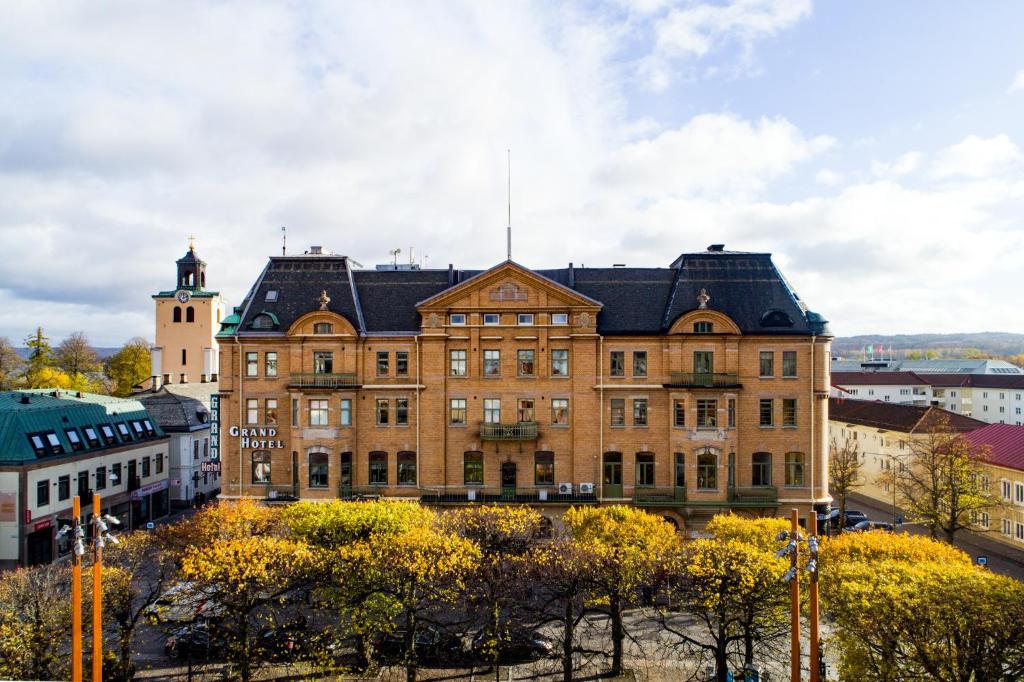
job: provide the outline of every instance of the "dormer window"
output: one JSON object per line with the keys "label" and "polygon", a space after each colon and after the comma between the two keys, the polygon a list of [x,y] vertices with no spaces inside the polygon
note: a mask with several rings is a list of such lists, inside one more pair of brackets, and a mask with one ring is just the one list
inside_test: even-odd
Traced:
{"label": "dormer window", "polygon": [[107,424],[102,424],[100,428],[104,438],[108,445],[116,442],[116,438],[111,426]]}
{"label": "dormer window", "polygon": [[277,320],[272,314],[265,312],[261,312],[255,316],[250,324],[251,329],[258,329],[262,330],[267,329],[274,329],[277,325]]}
{"label": "dormer window", "polygon": [[122,439],[127,442],[131,440],[131,437],[127,425],[123,423],[118,423],[117,427]]}
{"label": "dormer window", "polygon": [[449,325],[454,326],[464,326],[466,323],[466,315],[462,313],[454,313],[449,315]]}
{"label": "dormer window", "polygon": [[268,290],[265,295],[265,302],[274,302],[278,301],[278,290]]}
{"label": "dormer window", "polygon": [[693,323],[693,332],[696,334],[709,334],[714,332],[713,322],[707,321],[698,321]]}
{"label": "dormer window", "polygon": [[792,327],[794,324],[792,318],[784,311],[777,309],[773,309],[766,312],[761,318],[760,323],[762,327]]}
{"label": "dormer window", "polygon": [[319,322],[313,324],[313,334],[329,334],[333,333],[333,324],[326,322]]}
{"label": "dormer window", "polygon": [[534,325],[534,315],[531,313],[519,313],[517,316],[517,324],[520,326],[530,326]]}
{"label": "dormer window", "polygon": [[90,426],[84,427],[84,432],[90,446],[95,447],[99,446],[99,440],[96,432],[94,428]]}
{"label": "dormer window", "polygon": [[76,429],[70,428],[65,430],[65,433],[74,451],[79,451],[84,449],[84,445]]}
{"label": "dormer window", "polygon": [[553,313],[551,316],[551,324],[556,325],[563,326],[568,324],[568,313]]}

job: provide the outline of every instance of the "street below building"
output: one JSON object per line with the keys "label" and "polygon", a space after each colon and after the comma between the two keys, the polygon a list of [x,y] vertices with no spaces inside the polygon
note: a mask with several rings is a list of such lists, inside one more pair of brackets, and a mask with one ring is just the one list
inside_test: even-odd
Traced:
{"label": "street below building", "polygon": [[[1009,576],[1019,580],[1024,580],[1024,550],[1017,550],[995,539],[975,532],[966,531],[958,534],[955,545],[971,556],[972,562],[977,563],[979,557],[987,557],[987,567],[995,573]],[[853,492],[848,503],[848,509],[856,509],[864,512],[871,520],[889,522],[893,520],[893,506]],[[905,523],[898,527],[898,532],[927,535],[927,529],[918,523]],[[897,516],[906,516],[902,510],[897,509]],[[992,530],[988,535],[994,535],[998,530]]]}

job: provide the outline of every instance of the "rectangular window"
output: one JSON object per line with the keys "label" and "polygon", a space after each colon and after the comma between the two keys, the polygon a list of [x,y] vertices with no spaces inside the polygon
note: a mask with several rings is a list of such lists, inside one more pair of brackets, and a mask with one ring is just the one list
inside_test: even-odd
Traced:
{"label": "rectangular window", "polygon": [[299,399],[293,398],[291,402],[292,406],[292,427],[298,427],[300,419],[299,417],[300,411],[300,404]]}
{"label": "rectangular window", "polygon": [[253,484],[269,484],[271,481],[271,454],[267,451],[256,451],[252,453],[251,475]]}
{"label": "rectangular window", "polygon": [[333,353],[331,352],[318,351],[313,353],[314,359],[314,373],[319,374],[329,374],[333,373]]}
{"label": "rectangular window", "polygon": [[122,471],[122,465],[119,463],[114,463],[111,468],[111,477],[110,483],[112,486],[116,486],[122,483],[122,479],[121,475]]}
{"label": "rectangular window", "polygon": [[673,401],[673,423],[675,427],[685,427],[686,423],[685,414],[686,416],[686,405],[685,400],[680,400],[678,399]]}
{"label": "rectangular window", "polygon": [[551,377],[566,377],[569,373],[569,353],[568,349],[553,349],[551,352]]}
{"label": "rectangular window", "polygon": [[37,455],[43,455],[47,452],[45,443],[40,435],[36,434],[30,434],[29,439],[33,448]]}
{"label": "rectangular window", "polygon": [[797,424],[796,399],[792,398],[784,398],[782,401],[782,425],[785,427],[795,427]]}
{"label": "rectangular window", "polygon": [[246,352],[246,377],[258,377],[258,352]]}
{"label": "rectangular window", "polygon": [[[131,442],[131,437],[127,425],[124,423],[117,423],[116,425],[122,441],[127,442]],[[52,447],[56,442],[56,437],[52,434],[47,434]]]}
{"label": "rectangular window", "polygon": [[636,486],[653,486],[655,482],[655,462],[653,453],[637,453],[636,458]]}
{"label": "rectangular window", "polygon": [[485,399],[483,407],[484,409],[484,423],[493,424],[497,424],[501,422],[501,401],[498,399]]}
{"label": "rectangular window", "polygon": [[149,456],[145,456],[147,457],[143,457],[141,467],[141,476],[144,478],[150,476],[151,470],[151,460]]}
{"label": "rectangular window", "polygon": [[534,399],[519,399],[517,406],[517,423],[534,422]]}
{"label": "rectangular window", "polygon": [[496,326],[500,324],[500,314],[496,313],[485,313],[483,316],[483,324],[486,326]]}
{"label": "rectangular window", "polygon": [[396,375],[401,377],[409,375],[409,366],[408,357],[409,355],[407,351],[397,351],[395,354],[395,359]]}
{"label": "rectangular window", "polygon": [[395,424],[401,426],[408,425],[409,411],[409,398],[396,398],[395,403]]}
{"label": "rectangular window", "polygon": [[409,451],[401,451],[397,453],[397,481],[399,486],[415,486],[417,482],[416,453]]}
{"label": "rectangular window", "polygon": [[625,376],[624,361],[624,351],[610,351],[610,361],[609,372],[611,377],[621,377]]}
{"label": "rectangular window", "polygon": [[546,485],[554,485],[554,453],[549,451],[539,451],[535,453],[535,485],[539,486]]}
{"label": "rectangular window", "polygon": [[736,428],[736,399],[730,398],[727,402],[727,424],[728,428]]}
{"label": "rectangular window", "polygon": [[1011,490],[1012,486],[1010,481],[1003,480],[1001,483],[1001,487],[1002,495],[1003,499],[1008,501],[1011,500]]}
{"label": "rectangular window", "polygon": [[40,507],[48,505],[50,501],[50,482],[47,478],[46,480],[41,480],[37,482],[37,495],[36,506]]}
{"label": "rectangular window", "polygon": [[566,426],[569,422],[569,399],[551,399],[552,425]]}
{"label": "rectangular window", "polygon": [[1014,487],[1015,488],[1015,492],[1014,503],[1020,505],[1024,505],[1024,483],[1017,482]]}
{"label": "rectangular window", "polygon": [[770,351],[760,351],[759,356],[759,375],[762,377],[774,377],[774,352]]}
{"label": "rectangular window", "polygon": [[517,351],[517,375],[521,377],[534,376],[534,350],[530,349],[521,349]]}
{"label": "rectangular window", "polygon": [[482,485],[484,481],[483,453],[479,451],[468,451],[464,453],[464,485]]}
{"label": "rectangular window", "polygon": [[713,352],[709,351],[694,351],[694,374],[712,374],[714,371]]}
{"label": "rectangular window", "polygon": [[267,398],[265,401],[265,408],[264,412],[265,418],[265,424],[270,425],[277,425],[278,421],[278,402],[276,398]]}
{"label": "rectangular window", "polygon": [[1017,540],[1024,541],[1024,524],[1017,522],[1015,525],[1015,536]]}
{"label": "rectangular window", "polygon": [[95,474],[95,490],[102,490],[106,488],[106,466],[101,466],[97,468]]}
{"label": "rectangular window", "polygon": [[717,428],[717,400],[713,399],[697,399],[697,428]]}
{"label": "rectangular window", "polygon": [[96,447],[100,445],[100,442],[95,429],[90,426],[84,427],[84,431],[88,444],[92,447]]}
{"label": "rectangular window", "polygon": [[387,376],[389,373],[389,352],[377,352],[376,357],[376,376]]}
{"label": "rectangular window", "polygon": [[259,423],[259,400],[255,398],[246,399],[246,423],[252,425]]}
{"label": "rectangular window", "polygon": [[466,323],[466,315],[461,313],[454,313],[449,315],[449,325],[456,326],[464,326]]}
{"label": "rectangular window", "polygon": [[369,453],[369,485],[387,485],[388,481],[387,453],[380,451],[374,451]]}
{"label": "rectangular window", "polygon": [[696,334],[709,334],[714,332],[713,323],[709,321],[698,321],[693,324],[693,332]]}
{"label": "rectangular window", "polygon": [[685,462],[685,455],[681,452],[677,452],[674,456],[675,461],[674,482],[675,487],[685,489],[686,487]]}
{"label": "rectangular window", "polygon": [[804,457],[803,453],[795,452],[785,454],[785,486],[800,487],[804,486]]}
{"label": "rectangular window", "polygon": [[501,375],[500,350],[492,349],[483,351],[483,368],[485,377],[497,377]]}
{"label": "rectangular window", "polygon": [[70,475],[63,475],[58,478],[58,500],[61,501],[67,500],[70,496]]}
{"label": "rectangular window", "polygon": [[771,454],[764,452],[757,452],[752,455],[752,478],[751,480],[752,486],[771,486]]}
{"label": "rectangular window", "polygon": [[310,411],[309,426],[327,426],[329,423],[329,409],[328,400],[324,399],[313,399],[309,401]]}
{"label": "rectangular window", "polygon": [[326,488],[328,485],[328,470],[329,466],[327,454],[322,452],[313,452],[308,454],[309,488]]}
{"label": "rectangular window", "polygon": [[464,349],[450,350],[449,373],[450,376],[463,377],[467,375],[467,351]]}
{"label": "rectangular window", "polygon": [[389,399],[376,399],[376,425],[387,425],[389,422]]}
{"label": "rectangular window", "polygon": [[1007,536],[1011,536],[1011,520],[1004,518],[1002,521],[1002,533]]}
{"label": "rectangular window", "polygon": [[633,399],[633,422],[634,426],[647,426],[648,422],[648,399]]}
{"label": "rectangular window", "polygon": [[568,313],[552,313],[551,318],[551,325],[563,326],[568,324]]}
{"label": "rectangular window", "polygon": [[71,445],[73,451],[79,451],[84,449],[84,444],[79,435],[77,430],[73,428],[65,429],[65,433]]}
{"label": "rectangular window", "polygon": [[648,373],[647,355],[647,351],[633,351],[633,371],[632,373],[634,377],[646,377]]}
{"label": "rectangular window", "polygon": [[620,427],[625,425],[625,400],[620,398],[614,398],[610,400],[610,425],[613,427]]}
{"label": "rectangular window", "polygon": [[163,453],[158,453],[155,458],[155,474],[162,474],[164,470],[164,457]]}
{"label": "rectangular window", "polygon": [[89,491],[89,475],[88,471],[82,471],[77,474],[77,495],[80,497],[85,497]]}
{"label": "rectangular window", "polygon": [[352,399],[341,399],[340,404],[340,426],[352,426]]}
{"label": "rectangular window", "polygon": [[278,356],[277,352],[265,352],[265,377],[278,377]]}
{"label": "rectangular window", "polygon": [[450,413],[449,422],[453,425],[465,425],[467,422],[467,403],[466,399],[450,399]]}
{"label": "rectangular window", "polygon": [[760,399],[759,404],[759,425],[763,427],[773,426],[773,399]]}
{"label": "rectangular window", "polygon": [[534,315],[530,313],[519,313],[517,316],[517,324],[520,326],[530,326],[534,325]]}

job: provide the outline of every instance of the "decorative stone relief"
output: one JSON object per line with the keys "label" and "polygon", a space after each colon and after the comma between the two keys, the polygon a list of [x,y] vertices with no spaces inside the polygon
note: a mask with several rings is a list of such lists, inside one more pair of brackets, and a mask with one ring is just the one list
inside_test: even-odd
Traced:
{"label": "decorative stone relief", "polygon": [[328,306],[332,299],[327,294],[326,290],[322,290],[319,299],[320,310],[324,311],[328,310]]}
{"label": "decorative stone relief", "polygon": [[706,289],[702,288],[697,296],[697,300],[699,304],[699,309],[706,309],[707,305],[711,298]]}
{"label": "decorative stone relief", "polygon": [[521,288],[514,282],[507,282],[493,289],[489,293],[489,297],[491,301],[524,301],[528,299],[528,290]]}

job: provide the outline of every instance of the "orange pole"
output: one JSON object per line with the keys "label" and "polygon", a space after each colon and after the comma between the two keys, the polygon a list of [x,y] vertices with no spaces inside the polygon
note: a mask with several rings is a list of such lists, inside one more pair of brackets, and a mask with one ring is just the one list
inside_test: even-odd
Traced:
{"label": "orange pole", "polygon": [[99,533],[97,525],[101,515],[101,504],[99,495],[94,495],[93,500],[94,530],[93,597],[93,646],[92,669],[92,682],[101,682],[103,677],[102,670],[103,655],[102,622],[102,547],[99,541]]}
{"label": "orange pole", "polygon": [[[819,654],[820,638],[818,569],[810,574],[809,593],[809,618],[810,676],[810,682],[820,682]],[[810,536],[817,536],[817,513],[812,509],[808,518],[808,528]]]}
{"label": "orange pole", "polygon": [[[801,682],[800,666],[801,662],[800,625],[800,601],[799,576],[795,575],[798,564],[798,549],[791,554],[791,566],[794,570],[794,576],[790,583],[791,589],[791,682]],[[799,538],[798,510],[794,508],[791,512],[791,539]]]}
{"label": "orange pole", "polygon": [[80,518],[81,512],[80,497],[76,495],[73,499],[73,517],[72,560],[73,566],[72,603],[72,682],[82,682],[83,667],[82,654],[82,616],[81,612],[82,600],[81,588],[82,572],[81,557],[77,555],[76,550],[78,540],[77,533],[80,526]]}

